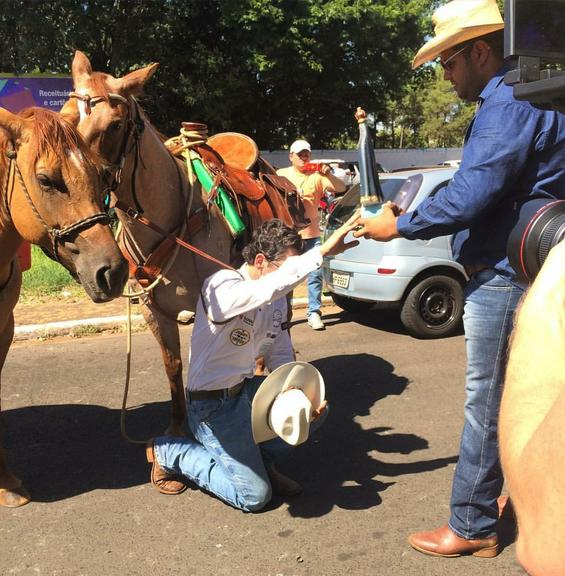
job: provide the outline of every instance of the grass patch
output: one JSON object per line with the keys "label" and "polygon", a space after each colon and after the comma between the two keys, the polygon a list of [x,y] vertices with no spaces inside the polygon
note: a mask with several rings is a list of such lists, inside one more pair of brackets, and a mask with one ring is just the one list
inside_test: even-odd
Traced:
{"label": "grass patch", "polygon": [[64,291],[68,292],[72,295],[80,295],[83,291],[79,284],[75,282],[67,270],[60,264],[50,259],[36,246],[32,246],[32,265],[31,269],[23,273],[21,300],[28,301],[37,300],[45,297],[57,295]]}

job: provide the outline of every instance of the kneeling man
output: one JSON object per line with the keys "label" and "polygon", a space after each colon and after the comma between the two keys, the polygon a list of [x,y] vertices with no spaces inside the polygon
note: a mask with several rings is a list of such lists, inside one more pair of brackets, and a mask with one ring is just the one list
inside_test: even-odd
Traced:
{"label": "kneeling man", "polygon": [[[190,481],[235,507],[247,511],[258,511],[268,503],[273,492],[283,495],[294,495],[301,491],[300,485],[275,470],[274,460],[282,452],[307,438],[307,425],[318,418],[326,407],[316,377],[304,366],[276,369],[295,360],[287,325],[287,294],[322,264],[323,255],[335,255],[359,242],[344,242],[345,235],[354,227],[353,218],[321,245],[302,254],[302,241],[299,234],[278,220],[268,221],[258,228],[243,252],[245,263],[239,270],[222,270],[205,279],[197,309],[190,353],[189,380],[187,387],[187,422],[194,438],[168,436],[156,438],[147,449],[148,460],[153,463],[151,481],[161,493],[178,494],[186,489],[185,482]],[[255,358],[263,356],[268,369],[276,372],[267,377],[267,390],[257,392],[265,377],[254,376]],[[264,398],[275,398],[277,385],[284,400],[265,403]],[[260,405],[254,411],[252,426],[252,403],[256,395]],[[271,425],[275,433],[265,434],[265,421]]]}

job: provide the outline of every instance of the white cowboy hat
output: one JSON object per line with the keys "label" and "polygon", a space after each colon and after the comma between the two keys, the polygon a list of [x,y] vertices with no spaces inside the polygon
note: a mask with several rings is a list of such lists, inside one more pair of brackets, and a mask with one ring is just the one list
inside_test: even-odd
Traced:
{"label": "white cowboy hat", "polygon": [[279,367],[266,377],[257,391],[253,399],[251,416],[253,437],[257,444],[274,438],[278,436],[291,445],[299,445],[307,440],[313,410],[318,408],[324,399],[325,389],[323,378],[317,369],[309,363],[303,362],[290,362]]}
{"label": "white cowboy hat", "polygon": [[413,69],[428,61],[435,59],[442,52],[464,42],[504,28],[504,22],[500,13],[496,0],[454,0],[436,9],[434,13],[432,19],[434,25],[435,37],[428,41],[417,53],[412,63]]}

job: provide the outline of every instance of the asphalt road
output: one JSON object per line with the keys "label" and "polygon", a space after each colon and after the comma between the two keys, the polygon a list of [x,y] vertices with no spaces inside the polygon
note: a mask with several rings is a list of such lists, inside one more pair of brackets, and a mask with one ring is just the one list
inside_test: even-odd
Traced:
{"label": "asphalt road", "polygon": [[[511,529],[503,530],[504,551],[495,559],[427,557],[412,550],[405,542],[409,532],[437,527],[447,520],[451,480],[457,456],[463,404],[464,346],[462,335],[437,341],[419,341],[406,336],[395,322],[382,317],[361,323],[334,308],[326,309],[327,331],[313,333],[300,317],[292,335],[301,360],[312,361],[324,375],[331,413],[324,427],[281,469],[304,484],[304,494],[287,502],[275,497],[268,509],[256,514],[244,514],[195,489],[175,497],[161,495],[148,483],[149,471],[142,447],[129,444],[120,436],[119,421],[125,370],[125,336],[119,335],[20,343],[12,347],[2,377],[2,404],[8,456],[35,500],[21,509],[0,509],[0,575],[124,576],[135,575],[347,576],[472,575],[491,576],[524,575],[516,561]],[[143,439],[161,433],[168,421],[168,396],[157,346],[150,334],[135,334],[132,377],[127,427],[131,436]]]}

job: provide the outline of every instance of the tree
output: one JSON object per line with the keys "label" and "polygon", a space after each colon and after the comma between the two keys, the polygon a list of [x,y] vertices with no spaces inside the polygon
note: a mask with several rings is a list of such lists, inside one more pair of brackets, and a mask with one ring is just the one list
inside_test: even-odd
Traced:
{"label": "tree", "polygon": [[54,0],[39,4],[34,0],[4,0],[0,21],[0,69],[4,72],[68,72],[75,48],[85,51],[96,69],[118,75],[157,60],[161,66],[147,87],[148,97],[144,103],[152,120],[164,133],[176,133],[181,120],[200,120],[208,123],[212,132],[234,130],[252,135],[262,148],[276,148],[302,135],[321,148],[335,141],[356,137],[357,127],[352,115],[356,106],[361,105],[378,118],[386,113],[387,102],[401,91],[411,75],[409,64],[415,50],[421,45],[431,3],[425,0]]}
{"label": "tree", "polygon": [[463,102],[455,93],[449,82],[443,80],[443,72],[440,66],[436,66],[434,78],[423,92],[421,105],[424,120],[421,126],[421,134],[429,147],[462,147],[466,130],[474,114],[475,105]]}

